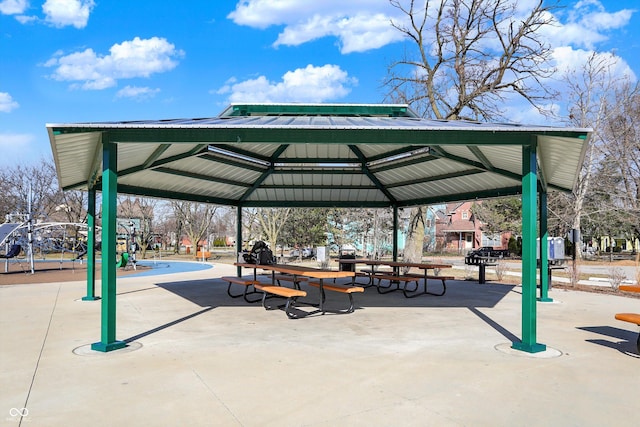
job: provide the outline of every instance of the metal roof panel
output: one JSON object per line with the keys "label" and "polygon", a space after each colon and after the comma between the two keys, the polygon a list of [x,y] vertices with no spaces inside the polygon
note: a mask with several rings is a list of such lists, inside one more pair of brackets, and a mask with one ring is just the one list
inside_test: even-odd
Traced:
{"label": "metal roof panel", "polygon": [[[59,124],[47,125],[60,185],[64,188],[87,188],[101,172],[101,137],[118,145],[119,186],[137,194],[258,206],[295,204],[337,206],[358,206],[405,205],[425,201],[452,200],[472,194],[495,195],[513,191],[521,180],[522,147],[537,140],[541,175],[552,188],[571,189],[582,163],[590,130],[555,127],[420,119],[382,106],[293,105],[283,104],[274,107],[264,104],[251,107],[256,115],[236,115],[207,118]],[[381,114],[363,114],[367,111]]]}

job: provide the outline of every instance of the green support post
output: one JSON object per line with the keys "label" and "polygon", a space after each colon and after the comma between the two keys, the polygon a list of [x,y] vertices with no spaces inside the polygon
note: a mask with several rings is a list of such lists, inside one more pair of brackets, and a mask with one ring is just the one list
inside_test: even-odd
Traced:
{"label": "green support post", "polygon": [[398,259],[398,209],[397,205],[393,205],[393,243],[392,252],[393,260],[395,263]]}
{"label": "green support post", "polygon": [[95,295],[95,242],[96,244],[95,235],[96,237],[95,222],[96,196],[95,187],[91,187],[88,192],[87,224],[88,229],[87,242],[87,294],[81,299],[84,301],[94,301],[101,298]]}
{"label": "green support post", "polygon": [[102,205],[102,259],[101,270],[102,276],[101,327],[101,341],[91,344],[92,350],[106,352],[124,348],[127,343],[115,340],[116,330],[116,236],[117,230],[116,226],[117,204],[117,145],[109,141],[104,137],[103,142]]}
{"label": "green support post", "polygon": [[[236,246],[236,256],[243,250],[242,229],[242,210],[241,206],[237,206],[237,223]],[[237,275],[238,277],[242,276],[242,267],[238,266],[237,269]]]}
{"label": "green support post", "polygon": [[540,201],[539,209],[540,215],[539,221],[540,225],[540,269],[539,273],[540,279],[540,296],[539,301],[544,302],[553,302],[553,299],[549,298],[548,293],[549,286],[548,241],[548,228],[547,221],[548,217],[547,196],[546,191],[542,190],[539,195]]}
{"label": "green support post", "polygon": [[532,141],[531,145],[523,147],[522,176],[522,254],[522,342],[512,342],[512,348],[530,353],[536,353],[546,350],[546,345],[536,343],[536,329],[537,325],[536,308],[536,256],[537,178],[537,147],[536,142]]}

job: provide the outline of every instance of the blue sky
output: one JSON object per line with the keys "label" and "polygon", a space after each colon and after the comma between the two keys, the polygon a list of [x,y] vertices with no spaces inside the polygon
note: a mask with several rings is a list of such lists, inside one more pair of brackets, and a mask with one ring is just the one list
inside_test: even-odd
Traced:
{"label": "blue sky", "polygon": [[[217,116],[230,102],[300,102],[383,103],[385,93],[381,85],[391,61],[399,59],[402,53],[401,35],[389,25],[389,19],[401,19],[387,0],[246,0],[240,1],[220,0],[176,2],[151,0],[120,1],[94,0],[0,0],[0,167],[31,164],[51,155],[45,124],[54,123],[208,117]],[[545,35],[554,49],[554,59],[559,69],[579,65],[592,51],[619,56],[616,73],[640,77],[640,2],[636,0],[562,0],[563,8],[554,14],[555,27]],[[524,105],[507,106],[507,117],[514,122],[543,123],[544,119]],[[535,0],[517,0],[518,9],[528,9]]]}

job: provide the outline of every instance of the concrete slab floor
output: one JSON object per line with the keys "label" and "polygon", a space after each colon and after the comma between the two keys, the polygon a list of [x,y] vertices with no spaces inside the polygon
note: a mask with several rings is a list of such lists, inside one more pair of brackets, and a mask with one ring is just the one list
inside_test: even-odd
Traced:
{"label": "concrete slab floor", "polygon": [[[345,315],[325,314],[290,321],[281,310],[266,311],[260,305],[229,297],[220,276],[236,274],[234,266],[218,264],[211,270],[156,276],[118,279],[117,338],[129,342],[128,348],[104,354],[87,348],[100,337],[100,301],[79,301],[86,291],[84,282],[0,286],[0,425],[51,426],[169,426],[178,425],[201,426],[543,426],[637,426],[637,410],[633,392],[640,383],[640,357],[635,349],[636,326],[613,319],[616,312],[640,312],[640,300],[621,296],[552,289],[553,303],[537,303],[538,341],[550,347],[544,358],[510,350],[510,344],[520,336],[521,296],[519,286],[452,281],[444,297],[424,296],[407,300],[399,291],[380,296],[373,287],[355,296],[357,311]],[[344,295],[328,295],[328,307],[344,308],[347,302]],[[317,297],[310,287],[309,298]]]}

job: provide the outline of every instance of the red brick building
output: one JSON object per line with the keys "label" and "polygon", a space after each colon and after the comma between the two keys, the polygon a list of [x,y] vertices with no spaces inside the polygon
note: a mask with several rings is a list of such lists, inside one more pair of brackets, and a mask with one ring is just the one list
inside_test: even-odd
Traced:
{"label": "red brick building", "polygon": [[481,222],[475,218],[471,209],[474,203],[482,203],[481,202],[465,202],[449,203],[440,207],[436,212],[437,214],[435,226],[436,242],[437,251],[452,252],[463,254],[475,248],[486,246],[491,246],[504,249],[508,248],[508,242],[510,237],[510,233],[504,233],[498,236],[492,236],[483,234]]}

